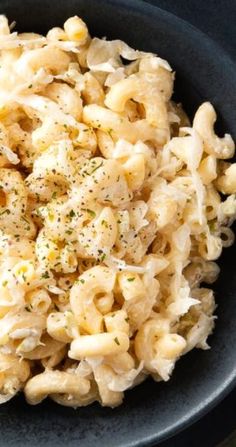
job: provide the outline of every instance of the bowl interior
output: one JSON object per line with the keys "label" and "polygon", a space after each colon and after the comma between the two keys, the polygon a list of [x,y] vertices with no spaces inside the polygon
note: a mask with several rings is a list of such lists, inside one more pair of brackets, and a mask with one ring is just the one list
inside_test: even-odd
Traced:
{"label": "bowl interior", "polygon": [[[209,352],[196,350],[178,362],[172,378],[167,384],[157,384],[150,380],[127,393],[123,406],[113,410],[102,408],[97,404],[76,410],[60,407],[48,400],[36,407],[29,407],[21,396],[0,407],[1,446],[70,446],[88,447],[93,446],[125,447],[149,445],[173,434],[208,410],[232,387],[236,376],[236,328],[234,322],[236,311],[236,280],[234,274],[234,257],[236,253],[236,246],[226,250],[220,262],[222,269],[220,278],[215,286],[218,309],[218,319],[215,332],[210,341],[212,348]],[[106,36],[110,39],[119,38],[136,48],[157,53],[168,60],[177,72],[175,92],[176,98],[182,102],[186,111],[192,116],[194,111],[201,102],[207,99],[213,103],[219,115],[218,125],[220,132],[229,131],[236,139],[236,96],[232,94],[235,87],[235,71],[233,63],[228,56],[205,36],[186,23],[163,11],[141,2],[129,0],[118,1],[92,0],[24,0],[23,4],[18,0],[1,0],[1,12],[17,22],[17,30],[44,32],[54,26],[60,26],[70,15],[79,14],[88,24],[92,35]]]}

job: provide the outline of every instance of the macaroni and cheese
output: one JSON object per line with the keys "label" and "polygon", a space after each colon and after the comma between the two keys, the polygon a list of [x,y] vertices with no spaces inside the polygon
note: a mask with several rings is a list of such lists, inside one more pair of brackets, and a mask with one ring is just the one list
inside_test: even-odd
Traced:
{"label": "macaroni and cheese", "polygon": [[220,139],[213,130],[217,114],[209,102],[203,103],[196,112],[192,125],[180,105],[172,100],[174,73],[167,62],[154,54],[134,50],[120,40],[92,39],[83,20],[77,16],[67,19],[62,28],[56,27],[50,30],[46,37],[33,33],[16,33],[5,17],[0,15],[0,402],[6,402],[22,389],[29,404],[37,404],[48,396],[59,404],[76,407],[99,401],[102,405],[114,407],[122,402],[124,391],[140,383],[150,374],[156,381],[169,380],[177,360],[193,348],[209,349],[207,338],[214,328],[215,296],[210,287],[220,273],[216,262],[224,248],[233,244],[234,236],[230,227],[236,217],[236,164],[226,161],[234,155],[234,143],[229,133]]}

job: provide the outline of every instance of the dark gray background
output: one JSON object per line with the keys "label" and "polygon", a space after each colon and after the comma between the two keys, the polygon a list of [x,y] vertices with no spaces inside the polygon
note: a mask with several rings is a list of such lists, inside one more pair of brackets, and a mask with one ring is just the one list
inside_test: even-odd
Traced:
{"label": "dark gray background", "polygon": [[155,5],[172,13],[180,17],[194,25],[216,41],[236,60],[236,0],[149,0],[145,0],[149,3]]}
{"label": "dark gray background", "polygon": [[[145,0],[184,19],[201,30],[213,39],[231,55],[232,59],[236,61],[236,0]],[[169,440],[159,444],[158,447],[215,447],[229,436],[236,428],[236,389],[219,405],[205,417],[180,434]],[[236,447],[236,437],[233,437],[230,441],[226,443],[225,447]],[[232,94],[236,94],[236,91]]]}

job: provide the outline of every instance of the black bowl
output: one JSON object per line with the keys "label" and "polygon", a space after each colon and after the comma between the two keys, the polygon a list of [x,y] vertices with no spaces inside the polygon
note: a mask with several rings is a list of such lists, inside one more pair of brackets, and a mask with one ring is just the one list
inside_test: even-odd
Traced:
{"label": "black bowl", "polygon": [[[235,323],[236,307],[236,283],[234,261],[236,246],[224,252],[220,262],[222,269],[220,278],[215,287],[218,306],[218,319],[215,332],[210,341],[212,348],[209,352],[196,350],[178,362],[172,378],[167,384],[157,384],[150,380],[136,388],[126,393],[124,404],[114,410],[103,408],[96,404],[76,410],[60,407],[48,400],[36,407],[29,407],[21,396],[0,407],[0,446],[5,447],[35,446],[40,447],[79,447],[129,447],[153,445],[163,439],[175,434],[202,416],[221,400],[236,384],[236,327]],[[213,103],[219,115],[219,132],[230,131],[236,138],[236,122],[235,67],[229,56],[203,34],[185,22],[166,12],[142,2],[127,0],[117,1],[91,0],[10,0],[1,0],[0,12],[17,21],[17,29],[22,30],[45,32],[52,26],[60,25],[70,16],[76,14],[81,15],[88,24],[92,34],[112,38],[120,38],[136,48],[154,52],[167,59],[177,72],[176,97],[181,99],[185,108],[191,116],[201,102],[207,99]]]}

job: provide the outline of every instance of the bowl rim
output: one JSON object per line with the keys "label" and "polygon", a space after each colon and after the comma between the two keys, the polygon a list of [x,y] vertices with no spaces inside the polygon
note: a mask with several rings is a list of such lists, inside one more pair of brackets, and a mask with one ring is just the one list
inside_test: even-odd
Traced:
{"label": "bowl rim", "polygon": [[[177,28],[187,31],[196,42],[200,42],[202,47],[206,48],[207,52],[212,51],[212,53],[217,52],[227,63],[227,71],[236,81],[236,61],[233,60],[231,56],[219,43],[214,41],[211,37],[187,21],[170,12],[155,5],[148,3],[148,0],[106,0],[106,3],[115,4],[126,9],[132,9],[139,12],[148,18],[152,15],[153,19],[157,13],[160,19],[161,15],[165,20],[165,22],[169,22]],[[222,401],[236,386],[236,367],[224,382],[216,390],[206,397],[203,402],[176,422],[170,425],[157,433],[148,434],[144,434],[141,439],[132,441],[122,446],[125,447],[147,447],[168,439],[174,436],[196,422],[203,417]]]}
{"label": "bowl rim", "polygon": [[[227,376],[226,380],[222,381],[221,385],[215,388],[198,406],[194,406],[191,410],[173,423],[160,430],[157,425],[151,429],[147,428],[145,433],[145,422],[143,426],[143,434],[137,439],[133,434],[133,440],[117,444],[121,447],[146,447],[157,444],[174,436],[197,421],[204,416],[225,398],[236,386],[236,366]],[[153,21],[155,17],[162,18],[168,26],[174,26],[182,34],[185,30],[187,35],[191,34],[191,38],[195,44],[200,43],[200,47],[204,49],[208,53],[216,53],[226,61],[227,65],[227,78],[236,79],[236,63],[225,49],[217,42],[217,43],[209,36],[187,21],[170,12],[155,5],[148,3],[148,0],[104,0],[105,4],[116,5],[126,10],[137,12],[141,15]],[[102,6],[103,1],[100,2]]]}

